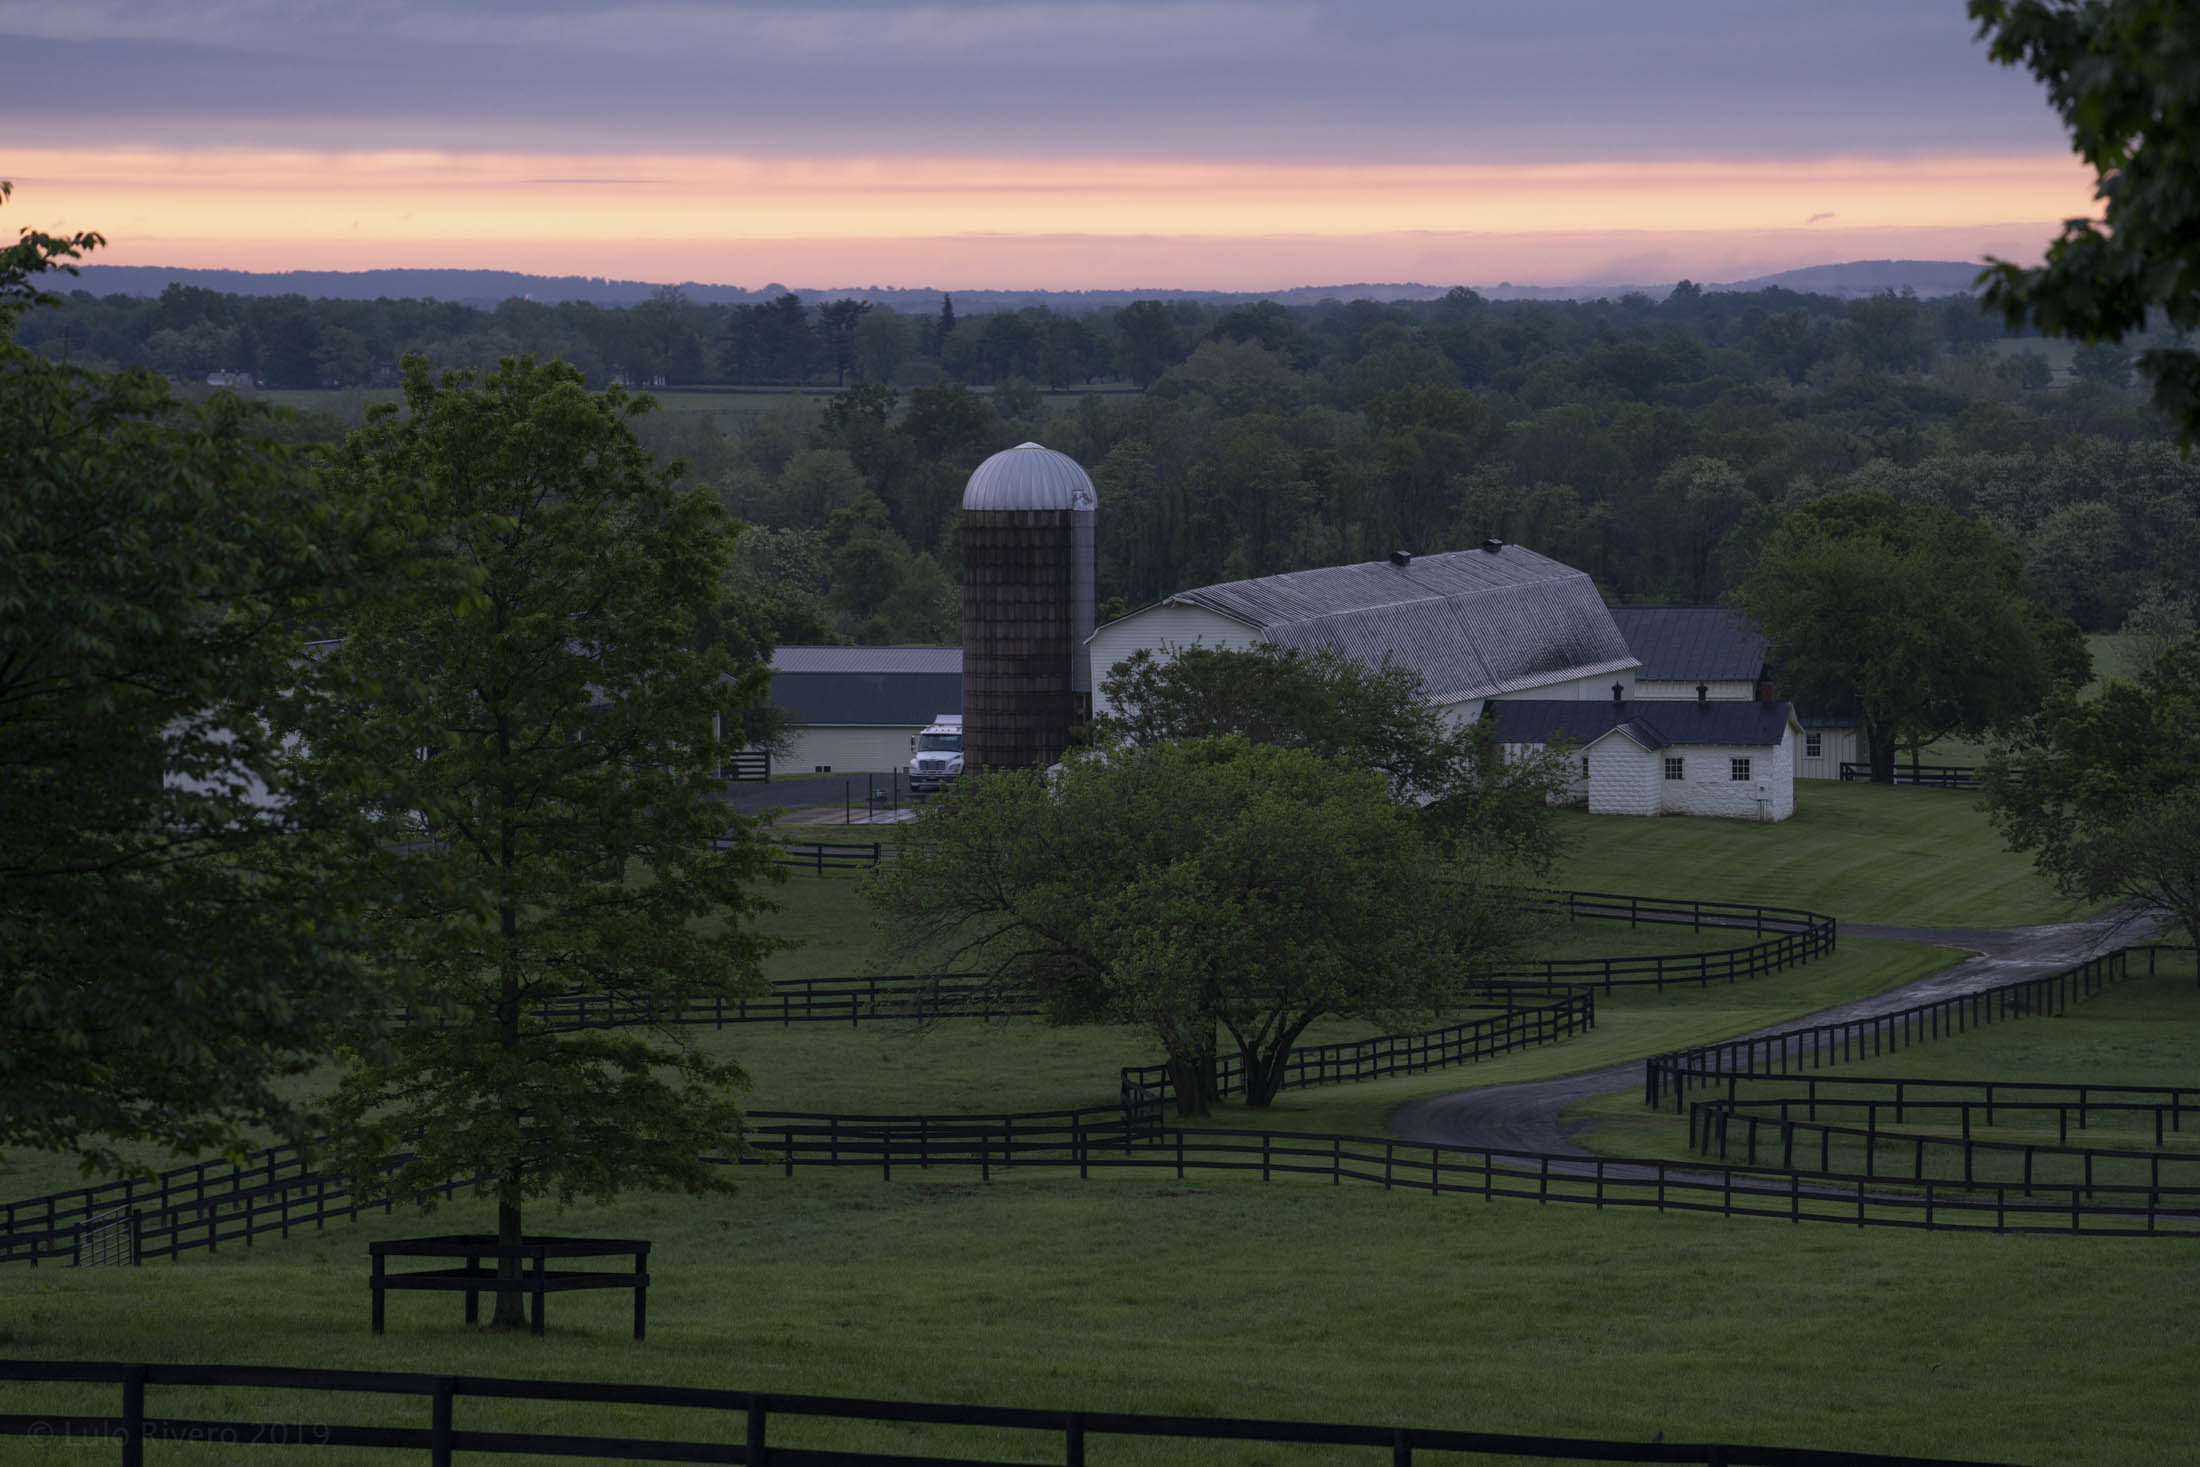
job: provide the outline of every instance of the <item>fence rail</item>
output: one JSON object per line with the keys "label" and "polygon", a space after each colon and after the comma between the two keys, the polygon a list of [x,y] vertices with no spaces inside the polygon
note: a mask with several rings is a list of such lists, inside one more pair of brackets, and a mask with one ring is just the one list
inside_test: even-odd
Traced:
{"label": "fence rail", "polygon": [[1702,988],[1715,979],[1729,982],[1765,975],[1835,951],[1838,925],[1831,916],[1801,910],[1723,902],[1665,899],[1582,891],[1536,891],[1523,894],[1524,905],[1574,919],[1625,920],[1632,927],[1650,925],[1753,932],[1761,941],[1720,951],[1589,959],[1556,959],[1513,965],[1491,971],[1481,981],[1492,990],[1561,983],[1586,985],[1608,993],[1620,988],[1654,988],[1691,984]]}
{"label": "fence rail", "polygon": [[[1981,771],[1975,767],[1919,765],[1896,763],[1893,773],[1892,784],[1976,791],[1981,787]],[[1870,764],[1843,761],[1839,766],[1839,778],[1843,781],[1869,781],[1873,777]]]}
{"label": "fence rail", "polygon": [[[1690,1145],[1701,1153],[1725,1161],[1737,1150],[1744,1165],[1755,1166],[1777,1154],[1779,1168],[1819,1177],[1862,1177],[1865,1181],[1939,1181],[1965,1184],[2011,1184],[2029,1190],[2048,1183],[2080,1186],[2090,1194],[2159,1194],[2169,1189],[2200,1196],[2200,1152],[2150,1151],[1985,1139],[1970,1135],[1948,1136],[1880,1128],[1877,1102],[1866,1102],[1865,1124],[1857,1126],[1732,1110],[1720,1102],[1698,1102],[1690,1107]],[[2152,1113],[2158,1139],[2161,1134],[2162,1107]]]}
{"label": "fence rail", "polygon": [[[1538,1004],[1511,1004],[1475,1019],[1424,1033],[1383,1035],[1357,1041],[1295,1046],[1287,1059],[1281,1088],[1288,1089],[1361,1081],[1470,1063],[1561,1040],[1594,1027],[1594,994],[1586,988],[1569,988]],[[1125,1068],[1125,1083],[1135,1082],[1164,1099],[1174,1099],[1174,1082],[1167,1064]],[[1216,1093],[1226,1095],[1244,1088],[1245,1068],[1241,1055],[1218,1055],[1215,1072]]]}
{"label": "fence rail", "polygon": [[2037,1014],[2055,1014],[2126,976],[2131,949],[2118,949],[2058,973],[1937,1000],[1870,1017],[1793,1029],[1655,1056],[1645,1062],[1645,1104],[1657,1109],[1669,1098],[1676,1113],[1682,1109],[1688,1089],[1726,1083],[1730,1077],[1778,1075],[1870,1058],[2004,1019]]}
{"label": "fence rail", "polygon": [[[458,1453],[738,1463],[756,1467],[902,1467],[917,1460],[946,1464],[1016,1464],[998,1432],[1041,1433],[1059,1438],[1058,1460],[1081,1467],[1092,1439],[1215,1440],[1362,1448],[1372,1464],[1386,1451],[1395,1467],[1410,1467],[1415,1451],[1499,1455],[1540,1460],[1728,1464],[1732,1467],[1997,1467],[1990,1463],[1746,1445],[1651,1442],[1491,1433],[1434,1428],[890,1401],[644,1384],[509,1379],[282,1367],[0,1360],[0,1382],[119,1387],[118,1411],[112,1415],[17,1412],[0,1416],[0,1434],[80,1444],[113,1442],[125,1467],[141,1467],[146,1441],[259,1442],[427,1453],[433,1467],[448,1467]],[[408,1398],[416,1425],[209,1420],[155,1415],[147,1392],[157,1388],[339,1393]],[[580,1402],[708,1413],[695,1425],[714,1439],[703,1441],[462,1428],[458,1403],[514,1400]],[[774,1446],[775,1426],[789,1419],[921,1426],[925,1456]]]}

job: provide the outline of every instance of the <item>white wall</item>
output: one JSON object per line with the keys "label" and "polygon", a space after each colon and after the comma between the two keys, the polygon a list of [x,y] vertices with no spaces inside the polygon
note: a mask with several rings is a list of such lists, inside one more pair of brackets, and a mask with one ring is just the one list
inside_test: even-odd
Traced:
{"label": "white wall", "polygon": [[[1775,821],[1787,819],[1794,811],[1793,779],[1796,732],[1791,724],[1780,744],[1769,746],[1675,745],[1658,752],[1653,761],[1659,784],[1658,809],[1664,813]],[[1665,759],[1681,758],[1684,778],[1674,781],[1663,777]],[[1750,762],[1750,777],[1739,781],[1732,777],[1732,759],[1747,758]]]}
{"label": "white wall", "polygon": [[[1861,763],[1866,761],[1861,751],[1859,731],[1854,728],[1831,728],[1805,732],[1797,737],[1796,772],[1801,778],[1839,779],[1839,767],[1842,762]],[[1821,755],[1815,759],[1806,753],[1808,735],[1814,731],[1821,739]]]}
{"label": "white wall", "polygon": [[794,729],[790,753],[773,761],[774,773],[792,775],[812,772],[819,765],[829,766],[833,773],[893,770],[907,765],[912,755],[910,741],[926,726],[801,726]]}
{"label": "white wall", "polygon": [[1262,640],[1254,628],[1199,607],[1162,603],[1100,627],[1088,643],[1093,689],[1093,710],[1096,715],[1113,712],[1101,689],[1113,667],[1141,648],[1161,652],[1168,648],[1202,644],[1210,647],[1246,648]]}
{"label": "white wall", "polygon": [[[1643,680],[1636,683],[1633,696],[1646,700],[1696,699],[1699,681]],[[1748,701],[1756,699],[1757,688],[1753,681],[1739,680],[1708,681],[1708,699],[1715,701]]]}
{"label": "white wall", "polygon": [[1590,762],[1589,805],[1590,813],[1650,816],[1660,813],[1659,766],[1653,756],[1624,734],[1616,733],[1604,736],[1575,758],[1587,757]]}

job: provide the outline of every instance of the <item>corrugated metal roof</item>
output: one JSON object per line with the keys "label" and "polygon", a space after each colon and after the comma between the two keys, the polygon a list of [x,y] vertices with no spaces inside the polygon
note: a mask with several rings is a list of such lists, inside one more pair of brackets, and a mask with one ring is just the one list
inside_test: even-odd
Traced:
{"label": "corrugated metal roof", "polygon": [[1724,607],[1692,607],[1615,607],[1609,611],[1633,655],[1640,660],[1639,679],[1662,681],[1755,681],[1767,665],[1768,641],[1741,613]]}
{"label": "corrugated metal roof", "polygon": [[1256,627],[1270,641],[1307,650],[1326,648],[1375,665],[1387,660],[1413,668],[1440,703],[1494,695],[1578,677],[1603,675],[1637,666],[1587,574],[1520,547],[1509,545],[1494,553],[1482,549],[1416,556],[1404,564],[1385,561],[1316,569],[1215,585],[1179,593],[1168,600],[1202,607]]}
{"label": "corrugated metal roof", "polygon": [[1582,747],[1617,729],[1650,751],[1678,745],[1717,746],[1775,746],[1781,741],[1794,714],[1790,704],[1741,701],[1634,700],[1623,703],[1595,700],[1504,699],[1485,705],[1496,721],[1500,742],[1512,744],[1547,744],[1562,738]]}
{"label": "corrugated metal roof", "polygon": [[1029,441],[989,456],[970,474],[962,501],[963,510],[994,511],[1038,511],[1092,509],[1098,500],[1092,481],[1081,466],[1068,456]]}
{"label": "corrugated metal roof", "polygon": [[797,723],[807,726],[888,726],[922,728],[940,714],[959,714],[962,707],[962,675],[959,668],[952,672],[871,672],[851,671],[777,672],[772,680],[771,703],[789,710]]}
{"label": "corrugated metal roof", "polygon": [[848,646],[796,645],[776,647],[772,660],[774,673],[962,673],[962,649],[957,647],[913,646]]}

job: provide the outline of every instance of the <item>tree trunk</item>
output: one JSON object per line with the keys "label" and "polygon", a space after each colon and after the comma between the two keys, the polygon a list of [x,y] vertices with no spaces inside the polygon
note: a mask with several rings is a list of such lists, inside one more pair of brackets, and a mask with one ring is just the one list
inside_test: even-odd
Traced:
{"label": "tree trunk", "polygon": [[1248,1108],[1267,1109],[1282,1088],[1291,1047],[1289,1040],[1279,1040],[1265,1056],[1252,1049],[1242,1051],[1245,1074],[1245,1096]]}
{"label": "tree trunk", "polygon": [[1871,782],[1891,785],[1894,781],[1898,748],[1896,739],[1892,734],[1884,733],[1875,725],[1865,725],[1871,769]]}
{"label": "tree trunk", "polygon": [[1205,1118],[1210,1114],[1210,1093],[1213,1087],[1211,1058],[1197,1055],[1171,1055],[1167,1061],[1179,1119]]}

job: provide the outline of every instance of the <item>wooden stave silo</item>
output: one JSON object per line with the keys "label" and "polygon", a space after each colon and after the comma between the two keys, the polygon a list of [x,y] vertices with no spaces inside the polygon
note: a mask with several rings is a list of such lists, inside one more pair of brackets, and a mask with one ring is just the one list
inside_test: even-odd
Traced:
{"label": "wooden stave silo", "polygon": [[1072,509],[1001,510],[967,509],[963,512],[964,598],[963,636],[965,759],[967,769],[1043,769],[1061,759],[1079,715],[1074,670],[1082,651],[1075,633]]}

